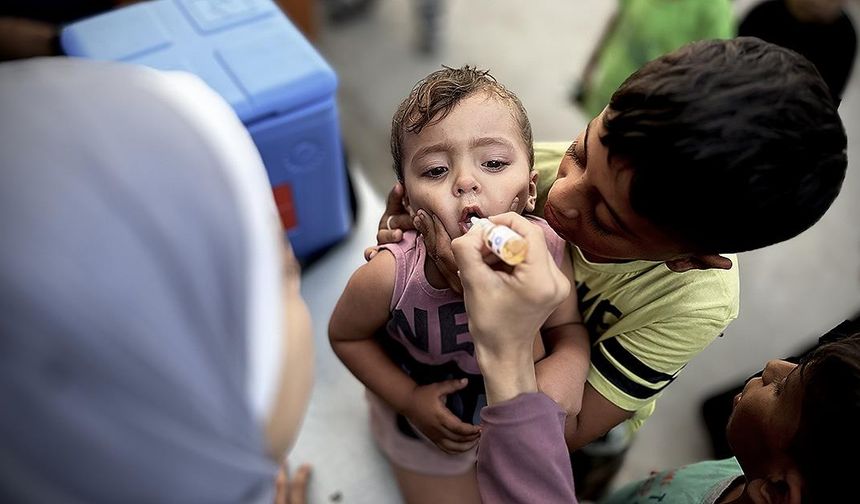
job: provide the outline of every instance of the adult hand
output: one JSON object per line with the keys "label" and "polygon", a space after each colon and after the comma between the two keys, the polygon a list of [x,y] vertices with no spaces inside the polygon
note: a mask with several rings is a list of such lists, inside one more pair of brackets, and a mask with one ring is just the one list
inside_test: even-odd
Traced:
{"label": "adult hand", "polygon": [[423,236],[427,254],[433,261],[451,289],[458,293],[462,293],[462,287],[457,266],[451,245],[451,238],[444,226],[436,215],[427,214],[424,210],[419,210],[414,220],[414,225]]}
{"label": "adult hand", "polygon": [[493,223],[506,225],[524,237],[528,243],[528,250],[524,261],[511,269],[495,269],[488,264],[486,258],[490,253],[485,244],[480,230],[474,227],[466,234],[452,241],[453,252],[460,269],[460,275],[464,290],[464,299],[469,319],[469,330],[476,346],[476,355],[487,385],[488,403],[497,402],[511,398],[520,393],[536,390],[532,352],[534,337],[548,316],[569,295],[570,283],[556,265],[547,248],[542,230],[517,214],[510,212],[489,218]]}
{"label": "adult hand", "polygon": [[447,395],[461,389],[467,385],[467,378],[457,380],[450,380],[421,386],[417,386],[411,397],[411,403],[405,408],[403,413],[410,421],[416,427],[438,447],[443,451],[450,454],[460,453],[471,449],[477,442],[480,435],[480,430],[477,426],[463,422],[446,407],[445,400]]}
{"label": "adult hand", "polygon": [[288,474],[288,466],[286,462],[282,464],[276,477],[276,491],[274,504],[307,504],[307,486],[311,471],[311,467],[307,464],[301,465],[290,480]]}

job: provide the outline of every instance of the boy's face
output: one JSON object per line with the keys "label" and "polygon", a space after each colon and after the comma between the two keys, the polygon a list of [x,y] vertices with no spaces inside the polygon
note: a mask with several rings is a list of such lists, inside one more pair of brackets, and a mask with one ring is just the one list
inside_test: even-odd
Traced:
{"label": "boy's face", "polygon": [[726,430],[728,442],[749,479],[766,476],[769,468],[787,459],[789,446],[797,431],[801,408],[803,385],[798,366],[785,361],[775,360],[767,363],[761,377],[752,379],[747,383],[742,392],[735,397],[733,409]]}
{"label": "boy's face", "polygon": [[421,130],[419,134],[406,132],[403,142],[403,172],[406,201],[411,211],[416,212],[421,209],[436,215],[452,238],[460,236],[468,230],[470,216],[484,217],[514,210],[533,209],[536,192],[536,174],[530,170],[527,150],[521,138],[519,127],[511,109],[506,103],[481,91],[467,97],[457,104],[444,119]]}
{"label": "boy's face", "polygon": [[603,133],[603,118],[605,111],[591,121],[588,127],[576,138],[559,166],[558,175],[549,192],[544,210],[544,217],[553,229],[567,240],[580,248],[587,259],[596,262],[607,262],[639,259],[643,260],[666,261],[684,256],[690,253],[681,243],[635,212],[630,203],[630,191],[633,169],[614,159],[610,166],[607,150],[599,138]]}

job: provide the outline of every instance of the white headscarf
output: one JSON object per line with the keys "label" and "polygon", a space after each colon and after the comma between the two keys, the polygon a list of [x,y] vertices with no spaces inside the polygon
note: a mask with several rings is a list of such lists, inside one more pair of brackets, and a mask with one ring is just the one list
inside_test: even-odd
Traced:
{"label": "white headscarf", "polygon": [[280,268],[277,217],[262,162],[247,132],[226,103],[196,77],[120,64],[58,58],[0,64],[0,357],[0,502],[271,502],[275,466],[266,456],[262,424],[274,399],[282,361]]}

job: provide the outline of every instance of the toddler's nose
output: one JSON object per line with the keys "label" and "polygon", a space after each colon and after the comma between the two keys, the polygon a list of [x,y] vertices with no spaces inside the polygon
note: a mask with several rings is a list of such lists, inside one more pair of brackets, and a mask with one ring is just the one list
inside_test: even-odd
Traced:
{"label": "toddler's nose", "polygon": [[477,185],[473,185],[469,187],[462,187],[458,188],[458,193],[463,194],[467,192],[477,192]]}
{"label": "toddler's nose", "polygon": [[467,176],[459,178],[455,186],[456,192],[458,196],[463,195],[467,193],[473,192],[477,193],[480,189],[478,182],[473,177]]}

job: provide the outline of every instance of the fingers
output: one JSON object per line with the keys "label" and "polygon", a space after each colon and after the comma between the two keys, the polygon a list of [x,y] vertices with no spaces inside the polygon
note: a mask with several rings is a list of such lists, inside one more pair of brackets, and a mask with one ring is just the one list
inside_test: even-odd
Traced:
{"label": "fingers", "polygon": [[405,209],[400,212],[402,213],[392,214],[386,213],[380,221],[379,230],[394,230],[398,229],[403,231],[408,230],[415,229],[413,222],[413,218]]}
{"label": "fingers", "polygon": [[398,180],[387,195],[385,214],[391,214],[406,213],[403,205],[404,187]]}
{"label": "fingers", "polygon": [[439,218],[435,215],[429,216],[424,210],[419,210],[415,218],[415,226],[424,237],[427,252],[439,269],[451,289],[458,293],[462,293],[462,287],[459,276],[457,264],[452,250],[450,236]]}
{"label": "fingers", "polygon": [[[412,218],[403,203],[404,188],[398,181],[389,193],[387,197],[385,210],[379,222],[377,237],[377,244],[395,243],[401,241],[403,231],[414,229]],[[365,259],[369,260],[375,255],[375,251],[369,249],[365,251]]]}
{"label": "fingers", "polygon": [[406,230],[413,229],[410,215],[403,203],[404,189],[401,183],[397,182],[387,196],[386,207],[383,215],[380,220],[379,229],[391,230],[395,229]]}
{"label": "fingers", "polygon": [[470,285],[477,285],[490,269],[485,263],[484,259],[486,247],[479,226],[473,226],[466,234],[452,241],[451,246],[453,255],[458,266],[460,279],[465,290]]}
{"label": "fingers", "polygon": [[440,397],[457,391],[462,389],[466,387],[468,383],[468,378],[463,378],[461,379],[454,379],[436,383],[433,385],[435,388],[435,393]]}
{"label": "fingers", "polygon": [[489,217],[489,220],[496,224],[502,224],[507,226],[522,236],[526,237],[528,239],[529,236],[538,237],[542,240],[544,240],[543,232],[540,228],[528,221],[525,217],[513,212],[509,212]]}
{"label": "fingers", "polygon": [[502,224],[507,226],[517,233],[525,238],[528,243],[528,251],[524,260],[525,263],[539,264],[548,258],[552,262],[552,258],[547,249],[545,236],[543,230],[530,222],[522,216],[515,213],[510,212],[490,217],[491,221],[497,224]]}
{"label": "fingers", "polygon": [[[468,441],[473,439],[480,434],[480,427],[462,421],[447,408],[443,408],[442,416],[439,419],[443,428],[447,431],[446,436],[456,441]],[[434,384],[435,392],[443,404],[447,395],[462,389],[468,385],[468,378],[463,378],[456,380],[449,380]]]}
{"label": "fingers", "polygon": [[307,488],[309,479],[311,472],[311,467],[307,464],[302,464],[293,476],[293,477],[288,486],[288,497],[287,504],[307,504]]}
{"label": "fingers", "polygon": [[366,248],[364,251],[364,257],[366,261],[370,261],[379,251],[379,247],[377,246],[373,246]]}
{"label": "fingers", "polygon": [[445,409],[443,415],[440,419],[439,431],[445,436],[437,442],[437,446],[449,453],[457,453],[469,450],[479,441],[481,431],[478,426],[463,422],[458,418],[449,410]]}
{"label": "fingers", "polygon": [[427,243],[433,248],[435,248],[437,236],[436,235],[436,230],[435,223],[431,221],[427,214],[423,209],[419,209],[415,216],[413,218],[413,225],[424,237],[425,243]]}
{"label": "fingers", "polygon": [[285,463],[280,466],[276,476],[275,485],[276,490],[275,495],[274,504],[288,504],[287,499],[287,479]]}
{"label": "fingers", "polygon": [[469,450],[477,444],[478,440],[476,439],[472,441],[464,442],[459,442],[453,441],[449,439],[443,439],[436,444],[443,451],[447,453],[452,454],[461,453]]}
{"label": "fingers", "polygon": [[402,239],[403,235],[401,229],[394,229],[390,230],[383,228],[377,231],[377,244],[382,245],[390,243],[397,243]]}
{"label": "fingers", "polygon": [[290,480],[288,476],[288,463],[285,461],[280,467],[277,474],[275,482],[275,495],[274,504],[307,504],[307,488],[309,479],[311,472],[311,466],[307,464],[301,465]]}
{"label": "fingers", "polygon": [[476,439],[480,436],[480,427],[462,421],[448,410],[447,413],[441,420],[442,427],[447,431],[446,436],[455,441],[462,442],[470,441]]}

